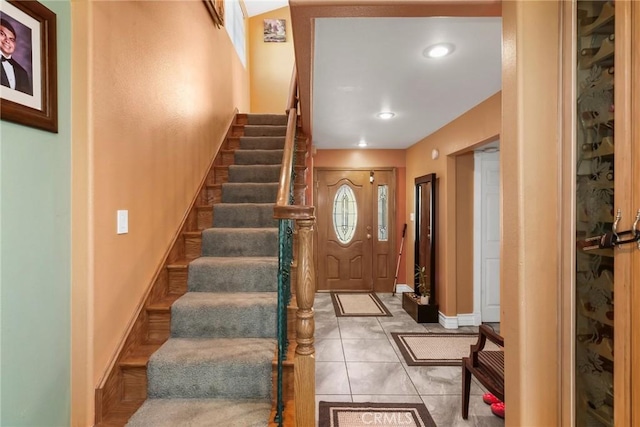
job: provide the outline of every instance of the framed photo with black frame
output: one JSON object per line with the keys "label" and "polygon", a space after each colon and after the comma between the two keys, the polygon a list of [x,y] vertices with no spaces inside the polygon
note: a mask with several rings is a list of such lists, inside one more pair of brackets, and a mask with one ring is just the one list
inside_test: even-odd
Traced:
{"label": "framed photo with black frame", "polygon": [[56,14],[37,1],[0,0],[0,58],[2,62],[0,68],[0,119],[56,133],[58,132],[56,26]]}

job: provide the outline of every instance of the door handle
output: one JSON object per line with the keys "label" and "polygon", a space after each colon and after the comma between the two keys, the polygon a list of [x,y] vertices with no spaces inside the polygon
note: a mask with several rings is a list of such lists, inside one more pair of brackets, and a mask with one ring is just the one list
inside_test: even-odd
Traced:
{"label": "door handle", "polygon": [[372,236],[371,234],[367,233],[366,237],[370,240]]}

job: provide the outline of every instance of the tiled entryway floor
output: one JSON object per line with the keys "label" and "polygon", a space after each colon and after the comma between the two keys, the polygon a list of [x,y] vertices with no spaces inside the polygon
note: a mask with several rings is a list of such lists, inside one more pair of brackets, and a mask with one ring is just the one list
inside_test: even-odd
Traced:
{"label": "tiled entryway floor", "polygon": [[504,421],[493,415],[488,405],[484,404],[481,397],[485,390],[474,378],[471,389],[469,420],[463,420],[461,414],[461,366],[408,367],[389,333],[394,332],[477,332],[477,327],[462,327],[456,330],[447,330],[438,324],[417,324],[402,308],[400,292],[393,296],[389,293],[377,295],[394,317],[336,317],[329,293],[317,293],[315,298],[316,398],[316,409],[318,401],[377,402],[404,402],[409,403],[424,402],[438,427],[477,426],[504,427]]}

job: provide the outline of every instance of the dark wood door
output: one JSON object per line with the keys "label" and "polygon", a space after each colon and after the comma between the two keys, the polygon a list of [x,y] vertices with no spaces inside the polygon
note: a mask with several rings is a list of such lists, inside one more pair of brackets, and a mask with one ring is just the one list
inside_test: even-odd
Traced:
{"label": "dark wood door", "polygon": [[393,244],[394,203],[395,183],[393,170],[374,171],[366,170],[338,170],[316,169],[316,193],[317,221],[318,291],[391,291],[393,284]]}

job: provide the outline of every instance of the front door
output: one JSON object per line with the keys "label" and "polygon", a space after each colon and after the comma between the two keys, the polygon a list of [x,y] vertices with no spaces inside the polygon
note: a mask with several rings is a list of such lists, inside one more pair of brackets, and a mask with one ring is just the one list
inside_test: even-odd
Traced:
{"label": "front door", "polygon": [[391,291],[393,284],[394,212],[395,175],[393,170],[350,170],[316,169],[316,177],[317,237],[317,286],[319,291]]}

